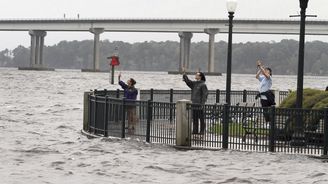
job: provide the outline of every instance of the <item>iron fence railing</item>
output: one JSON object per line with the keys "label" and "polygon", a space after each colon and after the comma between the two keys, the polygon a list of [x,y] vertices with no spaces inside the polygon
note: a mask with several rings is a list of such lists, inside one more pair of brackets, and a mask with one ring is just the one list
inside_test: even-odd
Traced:
{"label": "iron fence railing", "polygon": [[[190,104],[187,108],[189,117],[189,126],[192,127],[193,122],[192,113],[198,110],[202,110],[205,115],[205,123],[206,131],[202,134],[195,134],[191,135],[191,144],[193,147],[220,148],[226,148],[238,150],[257,151],[266,152],[266,151],[304,154],[313,155],[327,155],[327,135],[328,131],[326,130],[328,122],[327,117],[328,109],[322,110],[302,109],[270,108],[254,107],[254,104],[247,106],[210,105],[201,107]],[[269,114],[271,120],[267,123],[264,117],[265,113]],[[296,121],[301,121],[303,126],[297,127]]]}
{"label": "iron fence railing", "polygon": [[[119,137],[125,138],[126,137],[134,137],[149,142],[153,142],[169,144],[175,144],[175,135],[176,137],[175,128],[175,104],[171,103],[146,101],[130,101],[120,98],[115,98],[107,96],[102,96],[91,94],[87,96],[89,101],[88,110],[88,121],[87,126],[84,127],[84,130],[95,135]],[[133,134],[128,132],[129,118],[129,111],[132,108],[136,113],[134,130]]]}
{"label": "iron fence railing", "polygon": [[[148,90],[140,90],[139,95],[139,100],[144,101],[150,100],[156,102],[166,102],[175,103],[179,100],[184,99],[190,99],[191,94],[191,90],[172,90],[174,89],[166,90],[161,90],[152,89]],[[231,105],[235,105],[241,102],[255,103],[255,106],[261,106],[260,101],[255,99],[255,98],[259,91],[246,90],[241,91],[231,91]],[[223,90],[209,90],[209,96],[208,94],[207,104],[221,103],[225,103],[226,99],[226,92]],[[108,90],[94,90],[95,95],[103,96],[107,96],[117,98],[123,97],[123,90],[118,89],[116,90]],[[279,91],[277,99],[280,103],[283,99],[287,97],[289,93],[288,91]]]}
{"label": "iron fence railing", "polygon": [[[258,107],[254,97],[258,92],[248,91],[239,91],[233,92],[235,105],[230,106],[220,102],[225,96],[224,92],[217,90],[211,91],[211,95],[215,97],[215,103],[211,104],[201,105],[189,104],[185,110],[188,117],[188,130],[190,130],[190,143],[191,147],[207,148],[224,148],[228,149],[267,152],[281,152],[314,155],[328,155],[328,109],[321,110],[303,109],[288,109],[271,107],[267,108]],[[85,104],[86,121],[83,128],[86,132],[102,136],[127,137],[137,138],[144,141],[175,145],[177,137],[176,112],[176,104],[174,100],[178,100],[181,97],[189,95],[187,91],[182,91],[168,90],[160,91],[154,90],[144,91],[140,97],[143,100],[131,101],[120,98],[123,94],[121,90],[111,91],[97,91],[89,92]],[[192,134],[193,124],[193,113],[201,112],[204,117],[205,127],[203,134]],[[135,125],[135,129],[133,133],[129,132],[129,109],[133,108],[136,114]],[[162,100],[167,102],[155,102],[154,100]],[[280,97],[288,94],[282,93]]]}

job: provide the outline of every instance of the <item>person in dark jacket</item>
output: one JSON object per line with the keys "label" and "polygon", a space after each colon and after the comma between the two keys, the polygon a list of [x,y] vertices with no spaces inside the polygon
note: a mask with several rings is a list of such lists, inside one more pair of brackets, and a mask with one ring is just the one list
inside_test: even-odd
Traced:
{"label": "person in dark jacket", "polygon": [[135,87],[136,81],[132,78],[130,78],[125,84],[122,80],[121,82],[121,73],[119,73],[118,77],[119,85],[121,86],[124,91],[124,97],[126,98],[127,102],[128,105],[126,106],[127,110],[128,124],[128,133],[130,134],[134,134],[136,122],[137,121],[136,108],[135,104],[132,102],[136,100],[138,94],[138,90]]}
{"label": "person in dark jacket", "polygon": [[[204,134],[205,132],[206,127],[204,117],[203,105],[204,105],[207,99],[208,94],[208,90],[206,85],[205,83],[206,79],[204,73],[200,72],[197,72],[195,76],[195,81],[191,81],[187,76],[184,69],[183,70],[183,79],[189,88],[191,88],[191,100],[193,104],[193,109],[192,113],[193,121],[193,129],[192,133],[195,134]],[[199,120],[200,122],[200,133],[199,130]]]}

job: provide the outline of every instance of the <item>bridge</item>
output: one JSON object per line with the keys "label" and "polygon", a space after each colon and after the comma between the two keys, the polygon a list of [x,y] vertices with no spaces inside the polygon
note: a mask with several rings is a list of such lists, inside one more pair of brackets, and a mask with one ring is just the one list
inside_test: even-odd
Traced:
{"label": "bridge", "polygon": [[[43,51],[44,41],[47,31],[70,31],[79,32],[81,31],[94,33],[94,42],[93,65],[92,71],[99,71],[99,46],[100,34],[104,32],[171,32],[176,33],[180,38],[180,48],[179,71],[183,67],[189,68],[190,43],[193,33],[203,33],[209,35],[209,49],[208,72],[214,72],[214,49],[215,35],[221,33],[228,33],[228,19],[8,19],[0,21],[0,31],[27,31],[31,37],[31,43],[30,64],[29,69],[46,69],[43,64]],[[247,19],[241,20],[235,19],[233,30],[234,34],[278,34],[295,35],[299,34],[300,27],[298,20],[265,20]],[[328,21],[320,20],[322,21],[306,21],[306,35],[328,35]]]}

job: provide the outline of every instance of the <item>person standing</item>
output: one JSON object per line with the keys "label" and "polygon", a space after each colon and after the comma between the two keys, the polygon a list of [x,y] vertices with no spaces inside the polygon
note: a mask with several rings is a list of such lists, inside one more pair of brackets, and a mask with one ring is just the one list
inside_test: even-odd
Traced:
{"label": "person standing", "polygon": [[[275,99],[274,95],[270,89],[271,89],[272,85],[272,72],[271,68],[267,67],[264,67],[262,61],[258,60],[257,63],[258,71],[256,75],[256,79],[258,79],[260,83],[259,86],[259,93],[256,98],[260,98],[261,106],[264,107],[269,107],[273,105],[275,105]],[[270,116],[268,112],[268,108],[263,108],[264,112],[263,113],[267,126],[269,126],[270,118]]]}
{"label": "person standing", "polygon": [[[206,79],[204,73],[198,71],[195,75],[195,81],[191,81],[187,76],[185,72],[185,69],[183,67],[183,79],[184,81],[191,90],[191,100],[193,105],[192,107],[193,127],[192,134],[204,134],[206,128],[204,116],[203,106],[205,103],[207,99],[208,93],[208,89],[205,83]],[[200,133],[199,130],[199,120],[200,122]]]}
{"label": "person standing", "polygon": [[132,78],[130,78],[125,84],[122,80],[121,82],[121,73],[119,73],[118,78],[118,82],[124,91],[124,98],[126,98],[127,102],[127,107],[126,105],[127,110],[128,124],[128,133],[130,134],[134,134],[136,122],[137,120],[136,111],[136,107],[134,101],[136,100],[138,93],[138,91],[135,87],[136,81]]}

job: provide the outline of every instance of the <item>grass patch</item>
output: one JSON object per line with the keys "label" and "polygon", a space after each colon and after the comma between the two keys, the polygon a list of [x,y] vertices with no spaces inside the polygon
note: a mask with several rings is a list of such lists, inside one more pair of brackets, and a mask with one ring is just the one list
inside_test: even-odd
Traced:
{"label": "grass patch", "polygon": [[[235,136],[233,137],[243,136],[246,132],[247,129],[250,133],[250,131],[254,131],[255,128],[255,132],[257,135],[261,135],[268,136],[269,134],[269,129],[265,129],[258,127],[253,123],[255,122],[250,123],[249,126],[248,126],[244,128],[241,123],[232,122],[230,123],[229,124],[229,136]],[[210,128],[210,131],[215,134],[220,135],[223,133],[223,124],[220,123],[215,125]]]}

